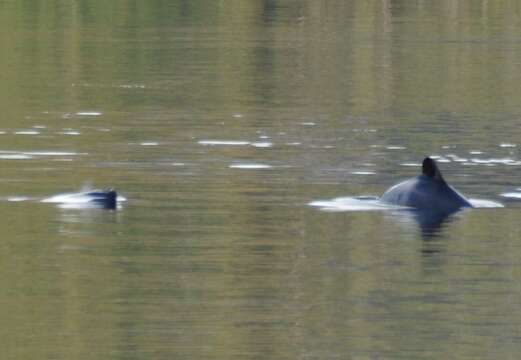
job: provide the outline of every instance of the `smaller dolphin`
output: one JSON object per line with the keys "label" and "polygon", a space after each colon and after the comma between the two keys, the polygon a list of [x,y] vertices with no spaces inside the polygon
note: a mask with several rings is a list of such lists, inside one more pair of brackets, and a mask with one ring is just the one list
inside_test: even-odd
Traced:
{"label": "smaller dolphin", "polygon": [[61,194],[42,200],[42,202],[47,202],[65,204],[74,205],[78,207],[83,207],[87,208],[91,207],[107,209],[117,209],[118,193],[113,189],[107,189],[105,190],[94,190],[76,193]]}
{"label": "smaller dolphin", "polygon": [[422,174],[418,176],[400,183],[392,187],[385,192],[380,199],[382,202],[396,205],[409,207],[417,209],[433,211],[439,213],[452,213],[462,208],[473,207],[471,203],[466,198],[445,182],[434,160],[427,156],[423,161],[422,166]]}

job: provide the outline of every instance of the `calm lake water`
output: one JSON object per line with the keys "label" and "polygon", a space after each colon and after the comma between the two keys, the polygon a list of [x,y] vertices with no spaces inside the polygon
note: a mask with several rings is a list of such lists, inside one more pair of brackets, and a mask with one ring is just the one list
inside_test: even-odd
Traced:
{"label": "calm lake water", "polygon": [[[5,359],[514,359],[521,353],[521,202],[515,201],[521,190],[521,7],[516,1],[266,0],[36,1],[0,1],[1,54],[0,59],[0,215],[2,219],[0,250],[0,343]],[[424,228],[410,213],[382,211],[325,211],[308,203],[362,195],[378,196],[391,185],[420,171],[418,165],[426,154],[437,156],[446,179],[468,197],[503,202],[504,208],[476,209],[456,214],[438,226]],[[65,208],[38,201],[48,196],[89,187],[116,187],[128,200],[116,211]]]}

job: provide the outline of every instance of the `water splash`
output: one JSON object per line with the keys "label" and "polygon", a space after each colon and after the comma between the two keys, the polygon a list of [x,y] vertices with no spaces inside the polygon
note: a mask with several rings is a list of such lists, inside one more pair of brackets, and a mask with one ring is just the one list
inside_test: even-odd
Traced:
{"label": "water splash", "polygon": [[[51,197],[41,200],[42,203],[55,203],[62,207],[71,208],[96,208],[105,207],[103,202],[106,198],[102,195],[103,191],[95,190],[85,190],[86,186],[85,185],[81,192],[77,193],[66,193],[55,195]],[[118,194],[116,199],[117,204],[128,201],[126,198]],[[100,193],[99,196],[96,192]]]}
{"label": "water splash", "polygon": [[481,199],[470,198],[468,200],[474,208],[503,208],[504,206],[503,204],[491,200]]}
{"label": "water splash", "polygon": [[[341,197],[328,200],[321,200],[313,201],[308,204],[309,206],[318,207],[321,211],[336,212],[361,211],[385,211],[408,210],[414,210],[413,208],[394,205],[382,202],[378,197],[368,196],[359,196],[357,197]],[[504,207],[502,204],[494,201],[482,199],[468,199],[474,208],[500,208]]]}

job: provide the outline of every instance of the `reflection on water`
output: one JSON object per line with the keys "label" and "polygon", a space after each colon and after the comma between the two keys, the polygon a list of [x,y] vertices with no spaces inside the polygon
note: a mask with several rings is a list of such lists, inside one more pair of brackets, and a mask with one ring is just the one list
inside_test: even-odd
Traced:
{"label": "reflection on water", "polygon": [[[407,229],[411,231],[410,226],[416,225],[420,231],[422,239],[426,240],[432,238],[442,235],[447,226],[454,220],[456,214],[459,214],[459,211],[447,212],[428,210],[407,210],[402,212],[399,214],[394,214],[398,222],[399,223],[407,225]],[[398,216],[402,216],[399,219]]]}
{"label": "reflection on water", "polygon": [[[63,2],[50,0],[43,2],[14,1],[0,3],[2,42],[0,100],[2,115],[0,122],[0,214],[2,218],[0,315],[3,356],[10,359],[329,359],[333,358],[392,359],[463,359],[516,358],[520,352],[519,227],[520,129],[521,58],[519,10],[515,2],[393,1],[172,0]],[[451,183],[470,197],[505,202],[505,208],[472,209],[444,218],[382,207],[375,199],[345,198],[351,194],[380,194],[392,184],[417,174],[418,161],[428,155],[438,156]],[[38,201],[45,197],[86,185],[117,188],[130,200],[117,211],[61,208]]]}
{"label": "reflection on water", "polygon": [[[457,210],[447,211],[428,209],[416,209],[394,205],[385,202],[381,202],[378,197],[366,196],[359,196],[357,197],[343,197],[330,200],[320,200],[309,202],[310,206],[317,207],[321,210],[327,212],[346,212],[381,211],[391,215],[395,222],[405,225],[407,229],[414,231],[411,226],[419,228],[423,239],[439,236],[441,232],[449,222],[453,220],[455,215],[468,210],[463,209]],[[501,203],[489,200],[477,199],[468,199],[474,209],[491,209],[504,207]]]}

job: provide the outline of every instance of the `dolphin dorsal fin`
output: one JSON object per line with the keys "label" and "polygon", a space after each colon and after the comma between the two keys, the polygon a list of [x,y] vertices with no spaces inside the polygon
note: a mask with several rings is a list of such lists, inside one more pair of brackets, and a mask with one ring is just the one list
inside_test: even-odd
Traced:
{"label": "dolphin dorsal fin", "polygon": [[435,180],[441,181],[445,182],[440,171],[439,170],[435,161],[429,157],[427,157],[423,160],[422,167],[422,171],[423,175],[424,175]]}

